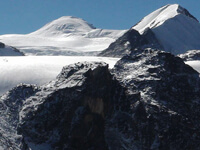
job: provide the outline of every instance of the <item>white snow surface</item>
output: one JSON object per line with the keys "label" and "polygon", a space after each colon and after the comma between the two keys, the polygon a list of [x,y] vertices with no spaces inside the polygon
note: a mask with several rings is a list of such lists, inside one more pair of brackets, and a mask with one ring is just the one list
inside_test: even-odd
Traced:
{"label": "white snow surface", "polygon": [[57,19],[47,24],[40,29],[32,33],[29,34],[34,35],[40,35],[49,37],[50,36],[60,36],[58,35],[65,36],[69,36],[71,34],[78,34],[76,35],[84,34],[92,30],[93,29],[95,29],[95,27],[94,27],[86,22],[87,21],[82,20],[82,19],[70,16],[64,16],[62,17]]}
{"label": "white snow surface", "polygon": [[198,60],[194,60],[196,61],[186,61],[185,63],[192,67],[194,68],[192,69],[194,69],[200,73],[200,61]]}
{"label": "white snow surface", "polygon": [[63,67],[64,66],[75,63],[79,62],[88,61],[99,61],[97,62],[103,61],[109,64],[109,68],[112,68],[116,62],[120,59],[118,58],[101,57],[77,56],[21,56],[17,57],[0,57],[0,95],[4,93],[12,88],[18,84],[23,83],[30,84],[34,84],[41,85],[46,83],[56,78],[56,77],[61,71]]}
{"label": "white snow surface", "polygon": [[142,34],[149,28],[153,31],[158,40],[165,50],[170,52],[174,54],[179,54],[184,53],[188,50],[196,49],[200,49],[200,25],[198,21],[193,18],[188,16],[185,11],[180,5],[176,4],[171,4],[173,5],[168,5],[164,6],[157,10],[151,13],[142,19],[139,23],[132,27],[134,29],[138,31]]}
{"label": "white snow surface", "polygon": [[179,5],[176,4],[172,5],[167,5],[162,7],[151,13],[145,17],[137,24],[132,28],[138,31],[142,34],[147,28],[155,28],[161,25],[167,20],[174,17],[174,16],[178,15],[177,8],[178,10]]}
{"label": "white snow surface", "polygon": [[0,40],[3,42],[13,46],[19,49],[27,55],[84,55],[94,55],[101,51],[105,49],[113,42],[119,37],[123,35],[127,30],[115,30],[97,29],[82,19],[70,16],[64,16],[53,21],[47,24],[38,30],[34,32],[27,34],[14,34],[0,35]]}

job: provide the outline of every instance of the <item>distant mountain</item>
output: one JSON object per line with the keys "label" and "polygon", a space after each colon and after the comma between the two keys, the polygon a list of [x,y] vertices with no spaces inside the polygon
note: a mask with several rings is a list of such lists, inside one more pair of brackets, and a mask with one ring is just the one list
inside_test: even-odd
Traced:
{"label": "distant mountain", "polygon": [[5,45],[4,43],[0,42],[0,56],[24,56],[24,54],[17,49],[13,47]]}
{"label": "distant mountain", "polygon": [[57,19],[47,24],[38,30],[34,32],[30,33],[30,35],[35,35],[51,37],[54,36],[65,36],[76,35],[78,36],[85,35],[92,30],[96,28],[92,25],[83,20],[83,19],[70,16],[64,16],[62,17]]}
{"label": "distant mountain", "polygon": [[[136,47],[144,47],[158,48],[165,51],[170,52],[176,55],[184,53],[189,50],[196,50],[200,49],[200,25],[197,19],[189,13],[189,11],[177,4],[170,5],[166,5],[151,13],[145,17],[128,31],[126,30],[113,30],[99,29],[82,19],[70,16],[65,16],[52,21],[36,31],[25,35],[15,34],[1,35],[0,37],[1,41],[20,49],[27,55],[96,55],[103,51],[100,55],[105,56],[111,56],[120,57],[127,53],[130,49],[134,49]],[[138,40],[132,38],[138,37]],[[139,32],[139,34],[134,31],[135,30]],[[140,43],[142,38],[144,41]]]}
{"label": "distant mountain", "polygon": [[170,52],[174,54],[180,54],[185,52],[188,50],[200,49],[200,25],[197,19],[193,16],[184,8],[177,4],[172,4],[174,5],[167,5],[153,12],[142,19],[137,25],[133,26],[133,29],[135,29],[141,33],[142,35],[146,29],[150,28],[153,32],[160,43],[163,46],[164,50]]}
{"label": "distant mountain", "polygon": [[83,19],[70,16],[64,16],[53,21],[47,24],[38,30],[29,34],[22,35],[18,34],[1,35],[0,38],[3,42],[16,47],[23,51],[27,55],[94,55],[98,53],[102,50],[108,47],[110,43],[114,42],[114,40],[121,36],[127,30],[114,30],[98,29],[84,20]]}
{"label": "distant mountain", "polygon": [[[145,47],[158,48],[165,51],[170,52],[174,54],[179,54],[184,53],[189,50],[193,50],[200,49],[200,25],[197,19],[193,16],[184,8],[177,4],[171,5],[166,5],[155,11],[145,17],[138,23],[134,26],[126,33],[115,42],[110,45],[107,49],[103,51],[100,55],[105,56],[123,56],[128,51],[137,47]],[[138,44],[138,43],[128,45],[131,43],[137,42],[137,40],[130,39],[135,36],[141,39],[141,37],[146,38],[146,42]],[[134,31],[134,36],[132,30],[137,30],[141,36]],[[120,39],[124,39],[124,37],[127,41],[120,42]],[[145,37],[147,33],[149,37]],[[149,35],[150,31],[150,37]],[[153,43],[152,41],[153,38]]]}

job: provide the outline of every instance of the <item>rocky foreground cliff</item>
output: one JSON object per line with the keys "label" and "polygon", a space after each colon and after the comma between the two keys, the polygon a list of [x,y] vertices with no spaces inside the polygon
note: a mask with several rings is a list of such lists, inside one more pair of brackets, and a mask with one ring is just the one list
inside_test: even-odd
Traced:
{"label": "rocky foreground cliff", "polygon": [[0,100],[0,111],[1,115],[0,124],[0,149],[47,150],[56,149],[79,150],[116,150],[120,149],[127,150],[159,149],[163,150],[174,149],[178,150],[183,149],[190,149],[197,150],[200,146],[200,114],[200,81],[199,74],[193,69],[184,63],[182,59],[169,53],[153,49],[148,48],[132,50],[130,54],[125,56],[119,60],[113,69],[109,70],[107,64],[94,62],[92,63],[87,62],[74,64],[64,67],[56,79],[40,87],[32,85],[20,85],[3,95]]}

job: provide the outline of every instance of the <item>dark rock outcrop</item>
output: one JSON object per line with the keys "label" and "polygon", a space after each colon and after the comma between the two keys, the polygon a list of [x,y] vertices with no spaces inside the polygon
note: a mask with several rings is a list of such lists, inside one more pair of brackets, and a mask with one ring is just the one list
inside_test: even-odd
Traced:
{"label": "dark rock outcrop", "polygon": [[[1,135],[0,144],[0,149],[3,144],[12,149],[34,150],[45,149],[51,150],[55,149],[80,150],[94,149],[97,150],[136,150],[134,149],[142,150],[157,149],[162,150],[175,149],[173,150],[186,149],[198,150],[200,146],[200,81],[199,74],[189,66],[185,64],[182,59],[169,53],[149,48],[143,49],[139,49],[131,50],[131,54],[125,56],[117,62],[113,69],[109,70],[107,64],[103,63],[78,63],[64,67],[56,79],[39,88],[32,86],[22,86],[15,88],[14,93],[1,97],[0,106],[3,118],[0,122],[0,131]],[[14,111],[10,111],[12,107]]]}
{"label": "dark rock outcrop", "polygon": [[106,139],[105,130],[109,130],[110,126],[105,126],[108,124],[112,124],[110,120],[114,117],[118,117],[124,120],[127,118],[121,118],[120,115],[126,116],[130,117],[128,113],[130,111],[128,98],[125,92],[126,89],[121,86],[118,81],[113,78],[108,69],[107,63],[84,63],[86,64],[77,63],[78,64],[71,65],[64,68],[55,81],[53,81],[43,87],[43,89],[34,96],[27,99],[20,114],[21,117],[18,131],[23,137],[23,149],[44,149],[44,147],[47,149],[79,149],[84,150],[88,149],[105,150],[109,149]]}
{"label": "dark rock outcrop", "polygon": [[151,29],[147,29],[143,35],[140,35],[139,32],[133,29],[130,29],[122,36],[115,41],[116,42],[111,43],[109,47],[101,52],[99,55],[100,56],[120,57],[121,57],[125,55],[130,53],[131,51],[132,50],[136,48],[146,48],[144,47],[157,48],[162,49],[162,47],[159,43]]}
{"label": "dark rock outcrop", "polygon": [[133,112],[133,121],[136,125],[133,131],[134,142],[138,144],[138,149],[186,149],[197,149],[200,147],[199,143],[200,139],[200,127],[198,121],[200,118],[200,82],[199,73],[189,66],[184,64],[182,59],[171,54],[153,49],[135,49],[129,56],[124,56],[121,60],[117,62],[113,71],[124,86],[128,87],[131,91],[137,91],[141,93],[141,100],[131,104]]}
{"label": "dark rock outcrop", "polygon": [[5,44],[1,42],[0,43],[0,48],[5,48]]}

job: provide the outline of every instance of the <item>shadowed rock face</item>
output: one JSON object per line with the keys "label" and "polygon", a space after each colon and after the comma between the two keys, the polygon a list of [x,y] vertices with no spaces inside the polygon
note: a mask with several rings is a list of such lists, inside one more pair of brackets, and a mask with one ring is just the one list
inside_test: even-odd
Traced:
{"label": "shadowed rock face", "polygon": [[[20,124],[18,130],[24,139],[23,144],[24,149],[28,148],[37,149],[46,144],[49,149],[95,149],[104,150],[108,149],[105,139],[105,125],[114,114],[119,111],[124,112],[130,111],[128,99],[125,93],[125,89],[121,87],[117,80],[114,79],[110,73],[106,64],[102,63],[96,63],[92,64],[88,63],[83,64],[79,63],[64,68],[56,80],[44,86],[42,91],[36,93],[36,96],[30,98],[24,103],[24,107],[20,113]],[[32,147],[33,143],[39,146],[36,148]]]}
{"label": "shadowed rock face", "polygon": [[19,50],[14,47],[5,45],[4,43],[0,42],[0,56],[24,56],[24,53],[19,51]]}
{"label": "shadowed rock face", "polygon": [[119,57],[121,57],[125,55],[130,53],[132,49],[143,47],[143,48],[146,47],[156,48],[163,49],[161,45],[159,43],[157,39],[151,29],[147,29],[143,35],[140,35],[139,32],[133,29],[130,29],[122,36],[115,41],[116,42],[111,43],[109,47],[101,52],[99,55],[102,56]]}
{"label": "shadowed rock face", "polygon": [[1,42],[0,43],[0,48],[5,48],[5,44]]}

